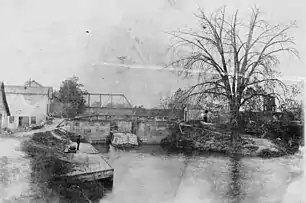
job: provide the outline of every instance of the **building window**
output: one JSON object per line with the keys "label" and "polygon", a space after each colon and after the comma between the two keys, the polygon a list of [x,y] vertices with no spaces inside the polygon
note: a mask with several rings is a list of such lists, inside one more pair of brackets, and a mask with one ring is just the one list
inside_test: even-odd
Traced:
{"label": "building window", "polygon": [[36,118],[37,117],[33,116],[31,118],[31,124],[36,124]]}
{"label": "building window", "polygon": [[14,123],[14,116],[10,116],[9,119],[9,123]]}

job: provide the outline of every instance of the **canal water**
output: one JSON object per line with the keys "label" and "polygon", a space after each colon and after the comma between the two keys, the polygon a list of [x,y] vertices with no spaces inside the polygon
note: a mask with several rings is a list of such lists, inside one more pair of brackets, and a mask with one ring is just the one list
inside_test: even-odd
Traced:
{"label": "canal water", "polygon": [[[288,157],[271,159],[226,157],[218,154],[196,154],[168,153],[157,145],[148,145],[136,150],[124,151],[114,149],[104,145],[96,145],[96,147],[104,156],[115,169],[114,184],[114,189],[101,200],[100,203],[180,203],[188,202],[195,203],[199,202],[212,203],[296,203],[306,202],[303,198],[303,192],[301,186],[301,182],[305,181],[305,177],[302,172],[303,168],[301,166],[302,156],[297,155]],[[22,152],[18,151],[20,140],[9,138],[0,138],[0,202],[32,202],[35,187],[29,181],[29,175],[30,171],[29,162],[24,156]],[[56,197],[43,197],[40,202],[50,202],[55,203],[59,201]]]}
{"label": "canal water", "polygon": [[[225,157],[219,154],[193,155],[175,154],[168,154],[159,146],[145,146],[138,150],[122,151],[107,147],[102,145],[96,147],[108,160],[115,169],[114,190],[99,202],[106,203],[110,202],[115,203],[124,202],[128,203],[157,202],[166,203],[171,202],[182,203],[186,202],[227,203],[233,202],[234,203],[279,203],[284,202],[285,196],[288,192],[288,185],[302,177],[301,169],[299,165],[301,157],[295,156],[271,159],[249,158],[240,159],[233,157]],[[301,202],[302,195],[302,191],[293,196],[288,203]]]}

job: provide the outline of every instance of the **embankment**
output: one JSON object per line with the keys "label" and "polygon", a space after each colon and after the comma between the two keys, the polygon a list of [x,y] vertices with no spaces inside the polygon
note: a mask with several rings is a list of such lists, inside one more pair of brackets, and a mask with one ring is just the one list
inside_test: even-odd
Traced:
{"label": "embankment", "polygon": [[268,158],[271,157],[278,157],[288,155],[290,152],[283,146],[275,143],[268,139],[259,138],[255,138],[245,134],[240,134],[241,138],[240,142],[234,146],[231,141],[231,133],[227,130],[219,128],[213,125],[205,126],[198,124],[193,124],[192,127],[182,127],[180,128],[178,124],[171,127],[171,135],[161,141],[161,145],[165,148],[171,150],[182,150],[206,152],[215,152],[227,154],[234,154],[244,156],[251,156]]}
{"label": "embankment", "polygon": [[[69,157],[64,151],[67,146],[70,142],[69,138],[64,135],[57,135],[57,130],[51,130],[53,131],[38,132],[29,137],[22,144],[22,150],[27,154],[30,159],[31,175],[31,181],[36,183],[40,189],[40,193],[47,197],[56,196],[60,198],[60,202],[67,202],[68,199],[71,202],[90,202],[90,199],[99,199],[103,193],[103,186],[99,182],[91,183],[86,183],[73,180],[69,181],[58,177],[71,171],[74,167],[74,163],[70,161]],[[98,195],[98,197],[94,197]]]}

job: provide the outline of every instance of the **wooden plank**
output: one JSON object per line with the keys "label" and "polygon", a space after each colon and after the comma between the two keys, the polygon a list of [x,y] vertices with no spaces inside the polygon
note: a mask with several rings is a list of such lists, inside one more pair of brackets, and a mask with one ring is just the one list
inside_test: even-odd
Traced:
{"label": "wooden plank", "polygon": [[70,154],[70,158],[76,165],[73,169],[73,171],[62,176],[67,176],[77,178],[81,180],[88,180],[86,181],[101,179],[111,177],[113,176],[114,170],[107,162],[98,150],[94,148],[91,144],[85,143],[81,143],[80,146],[80,150],[76,153],[72,153]]}
{"label": "wooden plank", "polygon": [[94,170],[90,172],[84,173],[73,172],[63,175],[60,176],[64,177],[69,177],[84,181],[92,181],[99,180],[107,178],[113,178],[114,174],[114,169],[110,169],[110,170],[103,171],[99,170]]}
{"label": "wooden plank", "polygon": [[81,174],[74,176],[76,178],[83,181],[92,181],[104,179],[108,178],[112,178],[114,175],[114,170],[110,170],[108,171],[100,171],[93,173]]}
{"label": "wooden plank", "polygon": [[[90,181],[90,180],[94,180],[106,178],[111,177],[113,176],[114,170],[102,157],[102,156],[97,155],[93,155],[96,156],[96,159],[89,158],[89,163],[80,163],[78,159],[78,164],[74,167],[72,172],[62,175],[63,176],[73,177],[75,178],[82,179]],[[74,161],[76,160],[75,158]]]}
{"label": "wooden plank", "polygon": [[107,170],[112,168],[106,161],[102,156],[101,154],[87,154],[79,152],[75,153],[71,153],[71,159],[73,162],[74,163],[81,166],[94,166],[99,165],[99,168],[100,166],[102,170]]}
{"label": "wooden plank", "polygon": [[66,175],[71,176],[76,176],[80,175],[98,173],[110,171],[111,171],[115,170],[113,169],[106,164],[100,164],[100,163],[98,164],[80,165],[77,166],[73,168],[73,171],[66,174]]}
{"label": "wooden plank", "polygon": [[[91,181],[101,179],[112,177],[114,173],[114,170],[107,162],[102,155],[95,147],[90,144],[86,143],[81,143],[80,146],[80,150],[75,153],[69,153],[68,156],[69,159],[75,166],[70,173],[65,174],[60,176],[65,177],[72,177],[81,180]],[[57,132],[51,132],[54,137],[60,138],[61,137],[55,133]]]}

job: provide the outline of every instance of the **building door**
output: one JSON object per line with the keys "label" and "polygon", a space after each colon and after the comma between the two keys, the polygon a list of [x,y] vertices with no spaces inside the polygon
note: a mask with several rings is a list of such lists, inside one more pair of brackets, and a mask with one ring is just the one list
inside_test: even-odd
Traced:
{"label": "building door", "polygon": [[29,125],[29,117],[24,116],[20,116],[22,117],[19,117],[18,127],[28,127]]}
{"label": "building door", "polygon": [[22,127],[22,125],[23,117],[19,117],[18,120],[19,118],[18,123],[18,127]]}

